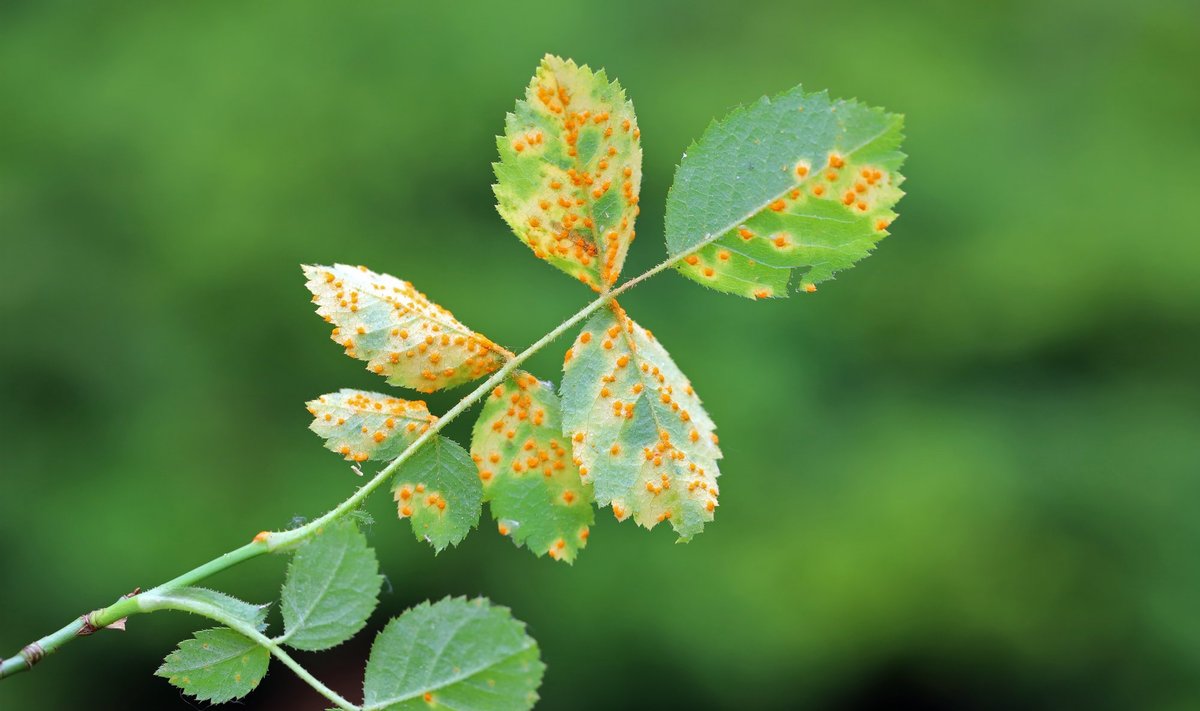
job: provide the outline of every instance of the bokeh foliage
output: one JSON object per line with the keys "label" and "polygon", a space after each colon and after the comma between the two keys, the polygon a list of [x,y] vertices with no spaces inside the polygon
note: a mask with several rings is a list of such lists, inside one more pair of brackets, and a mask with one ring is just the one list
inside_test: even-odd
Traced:
{"label": "bokeh foliage", "polygon": [[[885,696],[961,708],[1189,709],[1200,702],[1200,519],[1194,513],[1200,467],[1200,249],[1195,224],[1200,9],[1193,2],[747,3],[455,4],[281,2],[195,4],[16,2],[0,5],[0,422],[5,456],[0,468],[0,598],[4,653],[135,586],[158,582],[295,516],[315,516],[360,481],[306,430],[305,398],[341,387],[379,388],[375,377],[350,367],[311,315],[299,263],[359,262],[399,275],[507,348],[524,346],[574,310],[590,291],[531,261],[493,210],[491,164],[505,115],[545,51],[607,68],[635,101],[645,155],[638,234],[623,272],[632,275],[663,257],[661,205],[683,148],[728,107],[801,83],[906,114],[906,197],[891,236],[872,258],[811,296],[755,305],[709,293],[668,273],[622,299],[702,390],[724,448],[721,519],[688,546],[600,517],[590,534],[603,540],[571,569],[536,559],[488,531],[436,556],[395,521],[389,497],[376,497],[373,536],[388,581],[371,629],[419,600],[484,593],[528,623],[547,661],[543,708],[605,708],[673,703],[694,708],[861,708]],[[4,707],[75,708],[99,695],[141,708],[186,708],[174,690],[150,673],[193,621],[180,616],[131,621],[129,633],[103,632],[0,688]],[[336,690],[354,694],[371,635],[365,634],[314,664]],[[269,599],[286,562],[276,558],[213,581],[246,599]],[[277,672],[256,691],[258,708],[320,708],[315,694]],[[549,351],[529,365],[542,378],[559,372],[559,353]],[[440,413],[458,391],[427,398]],[[470,417],[448,433],[468,441]]]}

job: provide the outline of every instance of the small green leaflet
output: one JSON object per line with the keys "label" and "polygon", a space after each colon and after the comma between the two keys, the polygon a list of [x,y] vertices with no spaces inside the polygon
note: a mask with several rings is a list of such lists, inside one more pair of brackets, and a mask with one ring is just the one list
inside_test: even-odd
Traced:
{"label": "small green leaflet", "polygon": [[432,302],[409,283],[385,274],[377,274],[364,267],[337,265],[330,267],[304,265],[303,270],[319,315],[335,325],[330,338],[345,348],[347,355],[368,362],[368,370],[387,377],[389,383],[427,392],[450,387],[482,377],[496,370],[510,354],[487,338],[464,326],[447,310]]}
{"label": "small green leaflet", "polygon": [[701,138],[688,148],[678,168],[667,201],[665,224],[669,255],[676,256],[705,245],[676,265],[681,274],[716,290],[754,298],[786,296],[793,269],[800,275],[798,289],[811,292],[818,284],[866,256],[885,235],[896,214],[892,209],[902,196],[900,167],[905,157],[900,151],[903,117],[851,101],[831,100],[825,92],[808,95],[799,88],[736,110],[709,127]]}
{"label": "small green leaflet", "polygon": [[537,692],[544,670],[536,643],[526,634],[524,624],[514,619],[506,608],[495,606],[482,599],[447,598],[434,604],[424,603],[409,610],[390,622],[375,640],[366,669],[364,688],[364,711],[427,710],[431,708],[446,708],[458,711],[510,711],[531,708],[537,699]]}
{"label": "small green leaflet", "polygon": [[395,458],[436,421],[436,417],[430,414],[424,401],[408,401],[381,394],[351,389],[343,389],[338,392],[326,394],[306,403],[307,409],[315,417],[309,428],[324,439],[326,448],[342,455],[347,461],[388,460]]}
{"label": "small green leaflet", "polygon": [[516,545],[526,545],[539,556],[547,553],[554,559],[572,562],[579,549],[585,546],[594,517],[592,487],[582,482],[569,450],[571,444],[562,434],[560,422],[560,403],[554,392],[528,373],[519,372],[494,389],[485,402],[473,431],[471,450],[483,484],[484,498],[488,501],[502,535],[510,535]]}
{"label": "small green leaflet", "polygon": [[193,638],[181,642],[177,649],[170,653],[155,673],[200,701],[220,703],[243,697],[257,687],[267,670],[270,656],[268,651],[251,640],[229,628],[222,627],[197,631]]}
{"label": "small green leaflet", "polygon": [[286,580],[282,590],[281,607],[285,631],[279,641],[297,649],[312,651],[327,649],[342,643],[362,629],[377,603],[377,598],[382,582],[375,553],[355,524],[347,520],[328,525],[295,553],[288,567]]}
{"label": "small green leaflet", "polygon": [[196,587],[186,587],[177,589],[161,590],[151,590],[141,594],[138,599],[142,610],[147,612],[160,609],[174,609],[209,616],[232,617],[259,631],[266,629],[266,617],[268,605],[254,605],[217,591]]}
{"label": "small green leaflet", "polygon": [[595,497],[600,505],[610,505],[619,521],[632,516],[637,523],[649,528],[666,519],[684,541],[701,531],[716,509],[719,450],[713,424],[692,387],[665,350],[649,331],[638,325],[615,303],[593,315],[566,354],[562,387],[563,433],[571,438],[584,480],[594,483]]}
{"label": "small green leaflet", "polygon": [[609,82],[603,70],[597,72],[548,54],[537,70],[523,100],[517,102],[515,110],[507,116],[505,134],[497,139],[500,161],[493,165],[498,182],[494,187],[499,212],[521,240],[539,257],[595,289],[616,283],[633,236],[641,178],[640,134],[632,106],[617,81]]}
{"label": "small green leaflet", "polygon": [[395,476],[393,492],[400,518],[411,518],[413,532],[418,540],[428,540],[438,553],[449,545],[457,545],[478,522],[481,514],[483,492],[476,468],[468,453],[454,441],[439,435],[423,446],[401,465]]}

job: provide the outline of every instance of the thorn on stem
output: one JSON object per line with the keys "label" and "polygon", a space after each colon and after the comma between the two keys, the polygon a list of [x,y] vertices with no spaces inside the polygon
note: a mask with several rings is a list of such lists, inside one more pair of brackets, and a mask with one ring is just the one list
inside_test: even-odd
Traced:
{"label": "thorn on stem", "polygon": [[[97,609],[80,617],[81,625],[80,629],[76,632],[76,636],[88,636],[101,629],[112,629],[125,632],[127,617],[121,618],[104,627],[98,623],[98,618],[104,609]],[[140,587],[135,587],[132,591],[121,596],[122,600],[134,597],[142,592]]]}

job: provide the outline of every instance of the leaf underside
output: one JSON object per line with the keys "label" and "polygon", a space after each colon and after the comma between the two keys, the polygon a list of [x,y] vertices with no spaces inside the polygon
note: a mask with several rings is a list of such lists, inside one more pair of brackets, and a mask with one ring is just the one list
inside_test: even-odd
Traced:
{"label": "leaf underside", "polygon": [[517,102],[514,112],[507,116],[505,134],[497,139],[500,158],[493,166],[498,183],[494,187],[499,212],[520,239],[532,249],[535,255],[597,290],[616,281],[633,238],[641,177],[640,135],[633,109],[618,82],[608,80],[603,70],[597,72],[548,54],[537,69],[524,99]]}
{"label": "leaf underside", "polygon": [[524,624],[514,619],[506,608],[495,606],[482,599],[448,598],[433,604],[424,603],[410,609],[390,622],[375,640],[367,666],[364,684],[364,709],[397,711],[411,709],[447,708],[459,711],[507,711],[531,708],[537,699],[537,691],[544,670],[536,644],[525,632]]}
{"label": "leaf underside", "polygon": [[151,598],[162,607],[173,609],[181,609],[203,615],[199,610],[210,610],[218,614],[232,617],[257,630],[261,631],[265,629],[268,604],[258,605],[246,602],[221,592],[205,588],[195,587],[186,587],[159,591],[151,591],[143,594],[143,598]]}
{"label": "leaf underside", "polygon": [[387,460],[395,458],[432,425],[438,419],[430,414],[424,401],[409,401],[381,394],[351,389],[343,389],[336,393],[328,393],[306,403],[307,409],[315,417],[309,428],[324,439],[326,448],[340,454],[348,461]]}
{"label": "leaf underside", "polygon": [[579,550],[585,546],[594,517],[592,487],[581,480],[578,468],[571,455],[569,441],[562,434],[559,399],[552,390],[528,373],[519,372],[494,389],[484,403],[472,435],[471,454],[477,466],[484,493],[502,535],[509,535],[517,545],[525,545],[538,555],[548,554],[556,560],[572,562]]}
{"label": "leaf underside", "polygon": [[377,274],[363,267],[337,265],[330,267],[304,265],[303,270],[319,315],[334,325],[331,339],[343,346],[350,356],[367,362],[367,369],[386,377],[389,383],[428,392],[450,387],[485,376],[500,367],[508,353],[488,339],[463,325],[447,310],[432,302],[409,283],[385,274]]}
{"label": "leaf underside", "polygon": [[382,582],[375,553],[353,521],[347,520],[326,526],[295,553],[289,565],[281,597],[281,607],[285,632],[281,641],[297,649],[312,651],[327,649],[346,641],[363,628],[376,605]]}
{"label": "leaf underside", "polygon": [[717,501],[720,452],[714,426],[689,382],[651,333],[631,320],[615,302],[591,318],[566,354],[562,387],[563,433],[571,438],[584,480],[593,483],[597,503],[611,506],[619,521],[632,516],[636,523],[649,528],[666,519],[684,541],[702,530],[705,523],[712,520]]}
{"label": "leaf underside", "polygon": [[426,540],[439,552],[449,545],[457,545],[478,522],[481,515],[483,490],[475,466],[467,452],[454,441],[439,435],[424,445],[399,467],[393,483],[393,493],[399,517],[411,519],[412,528],[417,540]]}
{"label": "leaf underside", "polygon": [[170,653],[155,673],[183,691],[201,701],[220,703],[243,697],[257,686],[266,673],[269,663],[269,652],[251,640],[229,628],[222,627],[197,631],[193,638],[181,642],[177,649]]}
{"label": "leaf underside", "polygon": [[668,196],[665,219],[668,252],[675,257],[712,238],[716,239],[678,263],[677,270],[683,275],[715,290],[753,298],[786,296],[795,271],[798,290],[807,291],[868,255],[897,216],[893,209],[902,195],[902,117],[852,101],[831,100],[825,92],[807,94],[800,87],[735,111],[713,124],[684,154]]}

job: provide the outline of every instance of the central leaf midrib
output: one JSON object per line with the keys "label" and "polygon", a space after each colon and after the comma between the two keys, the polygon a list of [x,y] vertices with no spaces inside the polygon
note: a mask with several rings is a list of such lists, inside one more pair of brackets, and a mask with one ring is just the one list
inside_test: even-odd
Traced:
{"label": "central leaf midrib", "polygon": [[[684,250],[675,256],[679,259],[696,252],[714,242],[745,222],[769,207],[771,203],[781,199],[804,182],[804,181],[790,183],[788,187],[778,193],[771,196],[760,205],[738,219],[733,221],[724,227],[707,235],[693,247]],[[845,153],[846,157],[850,157],[891,130],[892,126],[889,122],[878,132]]]}
{"label": "central leaf midrib", "polygon": [[[665,430],[657,412],[656,405],[653,400],[647,393],[654,390],[654,386],[646,382],[645,374],[639,366],[636,370],[637,377],[643,386],[643,393],[638,396],[644,399],[656,426],[656,432]],[[651,363],[655,368],[659,367],[641,356],[639,351],[632,339],[632,333],[622,327],[621,331],[627,347],[634,359],[641,363]],[[668,462],[675,473],[674,477],[675,481],[681,481],[684,475],[679,463],[671,458]],[[626,315],[618,318],[622,318],[629,321],[632,326],[639,327],[631,318]],[[678,445],[674,445],[678,450]]]}
{"label": "central leaf midrib", "polygon": [[[211,667],[232,661],[260,647],[254,642],[246,638],[238,633],[241,637],[251,644],[247,649],[235,652],[226,657],[221,658],[198,666],[188,666],[170,671],[172,675],[185,672],[201,671]],[[199,643],[199,638],[195,638]]]}
{"label": "central leaf midrib", "polygon": [[[304,627],[308,620],[328,591],[337,577],[337,574],[328,576],[325,582],[322,586],[319,594],[315,596],[311,605],[305,613],[298,618],[295,627],[287,632],[280,640],[281,642],[291,638],[297,633],[303,631]],[[337,563],[334,568],[335,573],[339,571],[343,562],[344,562],[349,545],[344,545],[339,553]]]}
{"label": "central leaf midrib", "polygon": [[448,687],[466,680],[482,672],[499,665],[529,650],[533,646],[527,639],[524,646],[510,654],[443,681],[433,686],[422,685],[422,689],[409,694],[375,702],[363,707],[363,711],[370,711],[374,709],[382,709],[393,704],[402,703],[409,700],[417,698],[427,692],[437,691]]}

